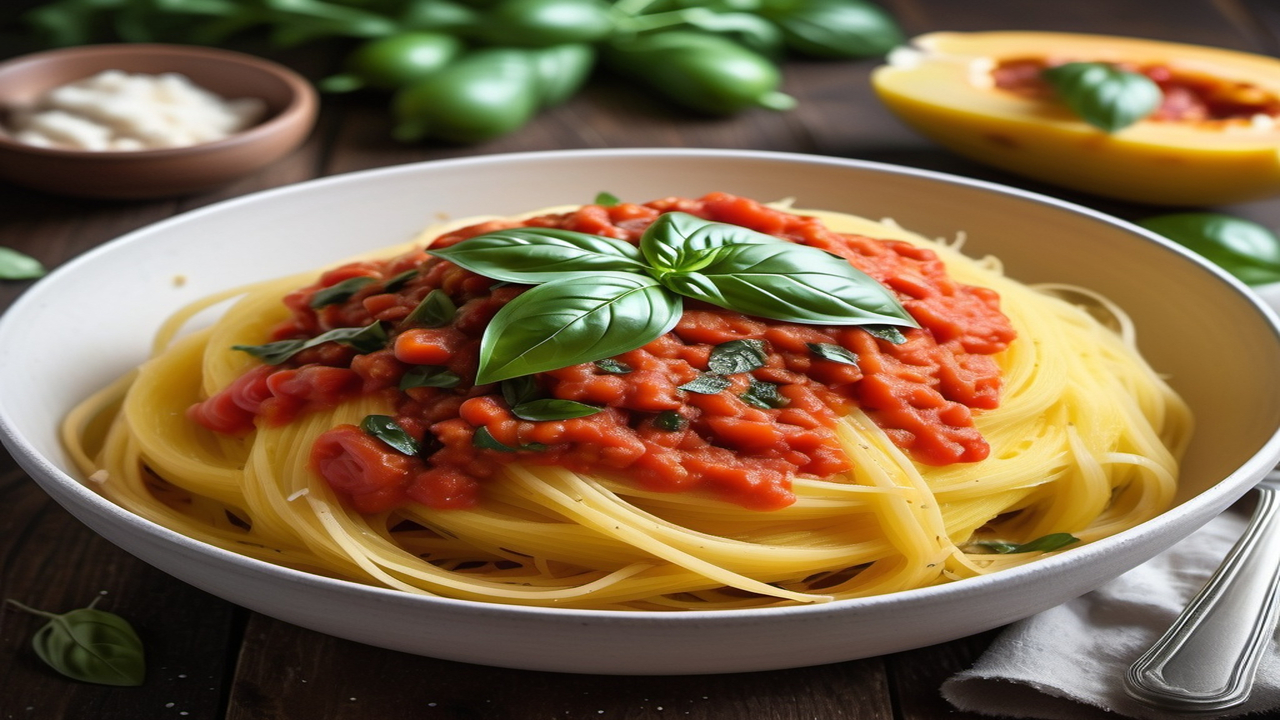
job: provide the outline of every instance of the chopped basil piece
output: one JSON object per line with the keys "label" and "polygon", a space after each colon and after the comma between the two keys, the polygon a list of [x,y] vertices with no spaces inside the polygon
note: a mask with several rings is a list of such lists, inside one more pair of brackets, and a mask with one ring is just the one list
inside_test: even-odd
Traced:
{"label": "chopped basil piece", "polygon": [[402,324],[420,327],[440,327],[446,325],[452,321],[456,315],[457,309],[450,297],[442,290],[433,288],[404,320]]}
{"label": "chopped basil piece", "polygon": [[861,328],[876,338],[895,344],[902,344],[907,341],[906,337],[897,327],[888,325],[868,325]]}
{"label": "chopped basil piece", "polygon": [[477,428],[473,436],[473,443],[475,447],[503,452],[531,451],[536,452],[545,451],[547,446],[541,443],[529,443],[516,447],[509,446],[497,440],[484,425]]}
{"label": "chopped basil piece", "polygon": [[611,358],[607,358],[595,361],[595,365],[602,373],[607,374],[619,375],[631,373],[633,369],[625,363]]}
{"label": "chopped basil piece", "polygon": [[512,406],[512,412],[515,416],[525,420],[533,421],[562,420],[588,416],[600,412],[603,408],[570,400],[554,398],[532,400]]}
{"label": "chopped basil piece", "polygon": [[402,378],[399,384],[399,390],[405,390],[416,387],[455,388],[461,383],[461,378],[444,366],[422,365],[411,368]]}
{"label": "chopped basil piece", "polygon": [[780,394],[777,385],[773,383],[752,379],[748,388],[740,397],[745,402],[756,407],[764,409],[774,409],[783,407],[789,404],[789,400]]}
{"label": "chopped basil piece", "polygon": [[509,407],[513,408],[537,398],[542,392],[532,374],[510,378],[501,382],[500,386],[502,394]]}
{"label": "chopped basil piece", "polygon": [[594,204],[606,207],[610,207],[618,205],[621,202],[619,198],[610,193],[601,191],[597,194],[594,200]]}
{"label": "chopped basil piece", "polygon": [[415,269],[411,269],[398,274],[386,280],[383,286],[383,292],[389,293],[398,291],[417,275],[419,271]]}
{"label": "chopped basil piece", "polygon": [[662,430],[674,432],[682,430],[686,428],[688,424],[687,420],[677,412],[673,410],[666,410],[661,412],[654,418],[653,422],[654,426]]}
{"label": "chopped basil piece", "polygon": [[1006,554],[1036,552],[1048,552],[1057,550],[1079,541],[1080,539],[1068,533],[1052,533],[1022,544],[1017,544],[994,540],[975,541],[973,545],[991,550],[997,553]]}
{"label": "chopped basil piece", "polygon": [[373,414],[365,417],[359,427],[366,433],[376,438],[405,455],[413,456],[418,454],[421,449],[420,443],[416,440],[391,416]]}
{"label": "chopped basil piece", "polygon": [[711,351],[708,361],[708,367],[709,371],[716,374],[727,375],[747,372],[764,366],[766,359],[763,340],[753,339],[742,339],[725,342],[715,346]]}
{"label": "chopped basil piece", "polygon": [[370,353],[385,347],[388,339],[385,331],[379,322],[376,321],[367,326],[356,328],[338,328],[307,340],[285,340],[255,346],[241,345],[232,346],[233,350],[243,351],[260,359],[267,364],[276,365],[284,362],[302,350],[317,346],[326,342],[335,342],[349,346],[361,353]]}
{"label": "chopped basil piece", "polygon": [[701,394],[716,394],[723,391],[730,386],[731,382],[729,379],[719,375],[711,374],[703,374],[691,381],[679,386],[680,389]]}
{"label": "chopped basil piece", "polygon": [[368,276],[357,276],[342,281],[328,287],[317,290],[313,295],[308,306],[315,309],[344,302],[354,296],[361,288],[377,282],[376,278]]}
{"label": "chopped basil piece", "polygon": [[806,343],[806,345],[812,353],[822,359],[834,362],[851,365],[857,365],[859,359],[857,354],[839,345],[827,343]]}

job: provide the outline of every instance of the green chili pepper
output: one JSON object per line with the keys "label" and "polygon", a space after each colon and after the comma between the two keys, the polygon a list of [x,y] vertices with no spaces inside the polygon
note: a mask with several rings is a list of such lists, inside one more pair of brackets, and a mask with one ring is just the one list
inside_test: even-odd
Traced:
{"label": "green chili pepper", "polygon": [[420,31],[403,33],[366,42],[346,57],[345,72],[321,80],[320,87],[327,92],[346,92],[368,87],[383,90],[395,90],[423,79],[439,71],[461,54],[464,48],[462,41],[454,36],[442,33]]}
{"label": "green chili pepper", "polygon": [[458,143],[482,142],[516,130],[530,120],[539,108],[537,73],[528,53],[516,49],[488,48],[472,52],[438,72],[397,92],[391,106],[398,122],[392,134],[400,141],[413,141],[432,138]]}
{"label": "green chili pepper", "polygon": [[819,58],[855,58],[883,54],[904,41],[904,35],[891,15],[876,5],[864,0],[765,0],[758,12],[778,25],[782,31],[787,47],[796,53]]}
{"label": "green chili pepper", "polygon": [[471,8],[446,0],[415,0],[405,5],[398,18],[398,23],[404,30],[460,31],[472,27],[478,20],[478,13]]}
{"label": "green chili pepper", "polygon": [[592,45],[574,43],[557,45],[530,51],[531,59],[534,65],[539,105],[544,108],[558,105],[572,97],[582,86],[590,74],[595,62],[596,53]]}
{"label": "green chili pepper", "polygon": [[474,37],[480,42],[491,45],[537,47],[570,43],[594,43],[609,37],[615,29],[614,16],[610,5],[602,0],[504,0],[482,15],[474,27]]}
{"label": "green chili pepper", "polygon": [[603,58],[610,68],[647,84],[668,98],[690,109],[713,115],[728,115],[753,106],[784,110],[794,107],[796,100],[778,90],[781,80],[781,71],[766,58],[722,36],[683,30],[671,30],[614,41],[609,44]]}

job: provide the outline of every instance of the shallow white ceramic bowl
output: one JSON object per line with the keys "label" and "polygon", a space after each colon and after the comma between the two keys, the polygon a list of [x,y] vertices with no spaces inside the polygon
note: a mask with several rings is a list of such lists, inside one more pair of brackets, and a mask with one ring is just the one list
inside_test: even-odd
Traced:
{"label": "shallow white ceramic bowl", "polygon": [[[598,673],[673,674],[748,671],[819,664],[900,651],[972,634],[1036,613],[1096,587],[1177,542],[1238,498],[1280,458],[1280,382],[1280,333],[1271,314],[1248,290],[1186,252],[1126,223],[1043,196],[935,173],[838,159],[754,152],[636,149],[491,156],[395,167],[304,183],[207,207],[132,233],[68,263],[30,289],[0,321],[0,426],[6,446],[50,495],[107,539],[184,581],[256,611],[327,633],[387,648],[469,662],[539,670]],[[670,195],[697,196],[717,189],[763,200],[796,197],[796,205],[886,217],[927,235],[950,237],[964,229],[970,254],[997,254],[1019,280],[1076,283],[1102,291],[1127,309],[1138,324],[1143,351],[1189,400],[1200,424],[1186,462],[1179,505],[1153,521],[1114,537],[1000,574],[881,597],[796,608],[660,614],[523,608],[414,596],[294,572],[217,550],[138,519],[99,498],[74,477],[56,436],[59,419],[76,401],[144,358],[152,333],[167,313],[190,300],[247,281],[290,273],[405,240],[439,216],[521,212],[549,205],[590,201],[600,190],[640,202]],[[90,355],[57,353],[69,331]]]}

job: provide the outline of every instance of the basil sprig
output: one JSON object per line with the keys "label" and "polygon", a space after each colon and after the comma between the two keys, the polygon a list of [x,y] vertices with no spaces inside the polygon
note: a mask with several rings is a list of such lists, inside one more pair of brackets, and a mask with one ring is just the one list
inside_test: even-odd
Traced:
{"label": "basil sprig", "polygon": [[1143,74],[1121,70],[1108,63],[1086,62],[1071,62],[1045,69],[1041,76],[1055,91],[1060,99],[1077,115],[1086,122],[1109,133],[1114,133],[1137,122],[1157,109],[1163,100],[1163,93],[1155,82]]}
{"label": "basil sprig", "polygon": [[40,262],[32,257],[7,247],[0,247],[0,280],[22,280],[39,278],[45,274],[46,270]]}
{"label": "basil sprig", "polygon": [[1143,227],[1166,237],[1208,259],[1247,284],[1256,285],[1280,281],[1280,237],[1264,226],[1248,220],[1218,213],[1177,213],[1153,217],[1137,222]]}
{"label": "basil sprig", "polygon": [[377,320],[367,326],[352,328],[338,328],[306,340],[299,339],[283,340],[256,346],[242,345],[233,345],[232,349],[242,351],[260,359],[268,365],[281,364],[300,351],[331,341],[350,346],[362,353],[368,353],[384,348],[388,340],[386,332]]}
{"label": "basil sprig", "polygon": [[1057,550],[1080,541],[1080,539],[1068,533],[1053,533],[1035,539],[1026,543],[1018,544],[995,540],[975,541],[973,545],[998,553],[1003,554],[1038,552],[1049,552]]}
{"label": "basil sprig", "polygon": [[371,414],[362,419],[360,426],[361,430],[403,454],[410,456],[416,456],[421,450],[421,444],[414,438],[392,417],[387,415]]}
{"label": "basil sprig", "polygon": [[813,324],[918,326],[892,294],[876,280],[829,253],[733,225],[704,220],[682,212],[662,214],[642,235],[638,248],[619,240],[559,229],[521,228],[497,231],[429,252],[481,275],[503,281],[537,285],[509,302],[496,314],[482,338],[477,385],[598,360],[639,348],[672,329],[681,317],[684,296],[743,313],[778,320]]}
{"label": "basil sprig", "polygon": [[60,614],[34,609],[10,599],[9,603],[27,612],[47,619],[48,623],[38,630],[32,640],[33,649],[41,660],[61,674],[75,680],[113,686],[137,686],[143,683],[145,676],[145,654],[141,640],[130,624],[118,615],[95,608],[96,598],[89,606]]}

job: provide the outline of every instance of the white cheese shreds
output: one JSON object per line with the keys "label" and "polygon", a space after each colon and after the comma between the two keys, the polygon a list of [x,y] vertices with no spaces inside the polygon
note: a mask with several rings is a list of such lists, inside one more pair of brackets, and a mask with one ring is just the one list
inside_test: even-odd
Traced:
{"label": "white cheese shreds", "polygon": [[223,139],[262,120],[266,109],[262,100],[255,98],[227,100],[194,84],[185,76],[174,73],[151,75],[108,70],[91,77],[54,89],[39,99],[32,107],[15,109],[11,113],[9,132],[17,140],[34,146],[99,151],[125,151],[182,147]]}

